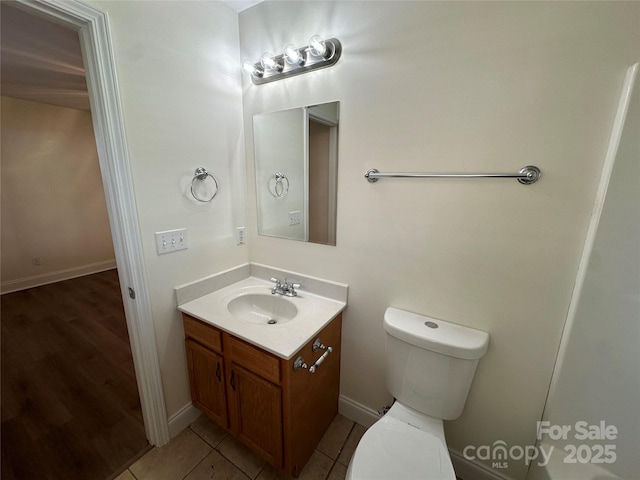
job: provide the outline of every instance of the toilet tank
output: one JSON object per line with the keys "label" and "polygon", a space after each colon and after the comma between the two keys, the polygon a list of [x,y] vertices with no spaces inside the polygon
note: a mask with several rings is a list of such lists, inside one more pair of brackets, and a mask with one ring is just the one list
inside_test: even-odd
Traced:
{"label": "toilet tank", "polygon": [[479,359],[484,355],[488,347],[489,335],[485,332],[393,308],[387,308],[384,317],[384,328],[386,332],[386,357],[387,361],[386,382],[389,392],[401,403],[428,416],[445,420],[457,419],[462,413]]}

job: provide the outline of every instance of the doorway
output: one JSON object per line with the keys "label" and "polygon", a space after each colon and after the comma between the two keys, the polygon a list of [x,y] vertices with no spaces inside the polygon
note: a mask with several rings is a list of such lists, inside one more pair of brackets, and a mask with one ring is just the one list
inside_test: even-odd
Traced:
{"label": "doorway", "polygon": [[307,127],[308,149],[308,213],[308,241],[323,244],[336,245],[336,226],[337,168],[338,123],[338,103],[329,104],[309,107],[307,111],[308,123]]}
{"label": "doorway", "polygon": [[2,7],[3,217],[2,235],[3,291],[16,291],[2,296],[2,478],[108,478],[148,448],[114,253],[89,104],[78,33],[3,2]]}
{"label": "doorway", "polygon": [[122,298],[147,439],[152,445],[161,446],[169,441],[169,431],[164,400],[151,306],[147,284],[130,167],[125,137],[107,16],[104,12],[78,2],[51,2],[43,0],[18,0],[10,5],[78,32],[82,49],[82,56],[87,75],[87,80],[95,137],[106,201]]}

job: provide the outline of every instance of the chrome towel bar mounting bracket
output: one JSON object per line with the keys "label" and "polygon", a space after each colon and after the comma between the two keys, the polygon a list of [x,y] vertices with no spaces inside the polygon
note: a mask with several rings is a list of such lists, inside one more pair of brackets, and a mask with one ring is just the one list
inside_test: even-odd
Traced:
{"label": "chrome towel bar mounting bracket", "polygon": [[541,172],[538,167],[530,165],[523,168],[517,173],[494,173],[484,174],[480,173],[476,174],[448,174],[426,173],[381,173],[376,169],[369,169],[363,176],[371,183],[375,183],[381,178],[393,177],[396,178],[513,178],[518,180],[518,182],[524,185],[530,185],[536,182],[541,176]]}

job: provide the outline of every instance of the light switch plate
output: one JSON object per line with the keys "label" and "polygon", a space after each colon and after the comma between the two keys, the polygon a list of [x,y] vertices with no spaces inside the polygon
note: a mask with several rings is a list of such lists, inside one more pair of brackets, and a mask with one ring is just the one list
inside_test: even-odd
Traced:
{"label": "light switch plate", "polygon": [[158,255],[160,255],[188,248],[188,240],[186,227],[181,229],[178,229],[160,232],[156,232],[155,235],[156,247]]}

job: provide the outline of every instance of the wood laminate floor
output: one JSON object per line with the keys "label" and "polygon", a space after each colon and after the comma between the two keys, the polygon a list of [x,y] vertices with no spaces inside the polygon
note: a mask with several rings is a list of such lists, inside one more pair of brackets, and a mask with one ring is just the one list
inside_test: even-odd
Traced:
{"label": "wood laminate floor", "polygon": [[1,317],[1,480],[76,480],[105,480],[120,472],[149,447],[145,434],[119,284],[116,269],[5,295],[0,298]]}

